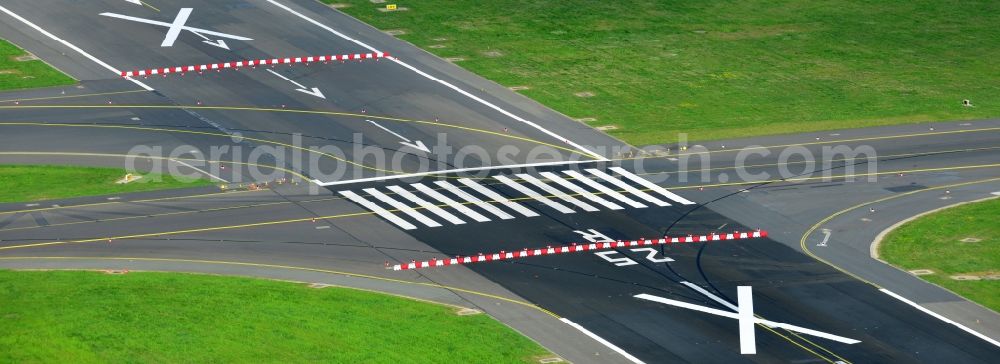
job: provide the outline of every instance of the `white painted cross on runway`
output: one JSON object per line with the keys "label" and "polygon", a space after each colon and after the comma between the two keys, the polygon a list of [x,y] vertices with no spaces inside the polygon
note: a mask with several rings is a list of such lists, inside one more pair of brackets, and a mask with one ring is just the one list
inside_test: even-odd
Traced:
{"label": "white painted cross on runway", "polygon": [[215,41],[210,40],[207,35],[236,40],[249,41],[254,39],[245,37],[203,29],[187,26],[186,23],[194,8],[181,8],[174,20],[170,23],[142,18],[119,14],[106,12],[98,15],[142,23],[167,27],[168,30],[164,39],[161,44],[161,47],[172,47],[181,32],[187,30],[204,39],[203,43],[229,50],[230,49],[224,40],[220,39]]}
{"label": "white painted cross on runway", "polygon": [[[634,296],[636,298],[665,304],[739,320],[739,330],[741,354],[756,354],[756,345],[754,329],[754,324],[759,324],[773,328],[781,328],[799,333],[827,339],[846,344],[857,344],[861,341],[789,324],[776,322],[755,317],[753,312],[752,291],[751,286],[737,286],[737,293],[738,301],[736,307],[728,303],[724,305],[737,312],[731,312],[642,293]],[[703,293],[718,301],[723,301],[707,292]]]}

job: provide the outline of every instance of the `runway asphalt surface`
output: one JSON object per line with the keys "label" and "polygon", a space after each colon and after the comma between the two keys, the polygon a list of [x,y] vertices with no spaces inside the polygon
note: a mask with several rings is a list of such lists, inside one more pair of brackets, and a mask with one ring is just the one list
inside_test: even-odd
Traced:
{"label": "runway asphalt surface", "polygon": [[[156,91],[147,91],[3,12],[0,34],[82,81],[79,87],[0,93],[0,158],[6,163],[56,163],[119,166],[136,144],[186,152],[185,156],[140,159],[140,169],[159,161],[187,173],[202,174],[184,161],[231,183],[232,191],[212,189],[168,191],[0,206],[0,266],[20,268],[118,268],[223,273],[355,286],[484,310],[572,362],[996,362],[999,347],[880,291],[891,291],[996,340],[999,325],[996,314],[870,258],[867,247],[876,234],[897,221],[944,204],[985,197],[1000,188],[1000,120],[924,124],[703,143],[708,152],[695,157],[700,148],[657,147],[637,156],[621,153],[621,143],[312,1],[242,1],[150,3],[160,10],[109,0],[55,4],[15,1],[2,7],[119,69],[206,63],[234,59],[365,52],[363,47],[310,22],[305,17],[394,56],[430,78],[390,60],[274,69],[297,83],[322,89],[325,99],[294,90],[295,85],[260,68],[137,79]],[[593,151],[613,160],[541,167],[529,170],[492,169],[318,187],[306,179],[331,182],[393,174],[362,167],[357,174],[326,175],[338,157],[303,151],[323,162],[302,165],[233,155],[207,156],[213,147],[310,146],[334,145],[345,149],[342,159],[376,167],[354,150],[356,132],[365,147],[402,152],[400,169],[413,172],[424,156],[401,140],[436,142],[442,131],[453,149],[476,145],[491,153],[510,145],[525,150],[539,146],[563,160]],[[668,245],[650,250],[623,249],[404,271],[386,270],[386,264],[586,241],[578,231],[592,230],[613,240],[766,229],[768,239]],[[738,286],[752,286],[753,313],[764,319],[861,341],[848,344],[771,325],[756,325],[756,355],[741,355],[738,320],[634,297],[645,294],[735,313]],[[186,25],[250,37],[253,41],[226,41],[231,51],[209,45],[183,29],[173,47],[159,47],[167,28],[98,15],[104,11],[170,22],[183,6],[194,9]],[[238,185],[258,164],[301,183],[270,184],[262,190],[245,190]],[[834,146],[871,147],[876,163],[832,155],[829,165],[810,166],[801,155],[828,156]],[[504,162],[475,156],[459,167],[455,155],[434,159],[437,170],[534,162],[523,153]],[[632,173],[681,196],[674,200],[632,177]],[[755,176],[736,176],[736,164]],[[677,172],[688,159],[686,180]],[[470,98],[431,77],[476,96]],[[747,145],[766,146],[741,153]]]}

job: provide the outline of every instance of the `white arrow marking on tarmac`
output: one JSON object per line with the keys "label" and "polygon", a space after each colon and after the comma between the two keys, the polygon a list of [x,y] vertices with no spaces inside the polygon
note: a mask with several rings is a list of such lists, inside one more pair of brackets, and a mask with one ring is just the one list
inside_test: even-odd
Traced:
{"label": "white arrow marking on tarmac", "polygon": [[[196,34],[203,38],[207,35],[235,40],[249,41],[254,39],[245,37],[203,29],[187,26],[185,25],[188,17],[193,10],[192,8],[182,8],[172,23],[168,23],[159,21],[142,18],[107,12],[98,15],[142,23],[167,27],[168,31],[166,36],[160,47],[168,47],[172,46],[180,32],[186,30]],[[212,44],[216,46],[221,46],[218,44]]]}
{"label": "white arrow marking on tarmac", "polygon": [[737,312],[731,312],[647,294],[640,294],[633,296],[636,298],[665,304],[739,320],[740,325],[741,352],[745,354],[752,354],[756,352],[755,341],[752,324],[759,324],[770,327],[784,329],[848,344],[856,344],[862,342],[857,340],[789,324],[776,322],[759,318],[753,316],[751,288],[747,286],[739,286],[738,291],[738,301]]}
{"label": "white arrow marking on tarmac", "polygon": [[427,153],[431,153],[431,151],[423,142],[418,140],[414,142],[407,138],[387,128],[382,126],[371,120],[365,119],[367,121],[385,131],[401,139],[405,140],[405,142],[399,142],[402,144]]}
{"label": "white arrow marking on tarmac", "polygon": [[141,0],[124,0],[130,3],[131,3],[142,6]]}
{"label": "white arrow marking on tarmac", "polygon": [[265,70],[285,80],[290,82],[299,87],[296,91],[302,92],[307,94],[321,98],[326,99],[325,95],[316,87],[311,88],[311,90],[307,88],[303,85],[280,74],[270,69]]}
{"label": "white arrow marking on tarmac", "polygon": [[304,93],[324,99],[326,99],[325,95],[318,89],[318,88],[314,87],[309,90],[303,88],[297,89],[295,90]]}
{"label": "white arrow marking on tarmac", "polygon": [[194,32],[192,32],[196,35],[204,39],[203,43],[207,44],[228,50],[230,50],[230,49],[224,40],[220,39],[213,41],[209,38],[200,33]]}

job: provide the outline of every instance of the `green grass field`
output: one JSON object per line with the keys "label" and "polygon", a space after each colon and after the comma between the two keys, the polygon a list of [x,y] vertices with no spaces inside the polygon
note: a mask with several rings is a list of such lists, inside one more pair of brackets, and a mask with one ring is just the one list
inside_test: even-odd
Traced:
{"label": "green grass field", "polygon": [[75,84],[75,80],[39,60],[17,61],[16,57],[27,55],[26,51],[0,38],[0,90],[9,90]]}
{"label": "green grass field", "polygon": [[307,362],[351,363],[533,363],[547,352],[532,341],[485,315],[457,316],[453,308],[381,294],[342,288],[313,289],[301,284],[245,278],[171,273],[130,273],[122,275],[74,271],[0,271],[0,363],[54,362],[93,363],[183,362],[188,363],[284,363]]}
{"label": "green grass field", "polygon": [[[327,3],[350,4],[341,10],[379,28],[406,30],[400,38],[442,57],[464,57],[456,64],[505,86],[530,86],[522,93],[573,118],[595,117],[592,126],[614,125],[620,128],[608,132],[635,145],[671,142],[681,133],[688,133],[692,141],[939,120],[1000,117],[1000,46],[1000,2],[988,0],[968,1],[912,0],[860,1],[756,0],[736,1],[661,1],[451,0],[389,1],[409,11],[381,12],[368,0],[321,0]],[[976,107],[966,109],[959,104],[969,98]],[[573,95],[591,91],[592,98]]]}
{"label": "green grass field", "polygon": [[[997,219],[1000,214],[1000,198],[987,201],[964,205],[934,213],[905,224],[889,234],[880,244],[880,256],[885,260],[905,270],[932,269],[936,274],[919,276],[1000,313],[1000,280],[957,281],[948,277],[955,275],[971,275],[975,276],[1000,275],[1000,224]],[[982,239],[977,242],[961,242],[967,238]]]}
{"label": "green grass field", "polygon": [[[88,196],[92,196],[210,185],[212,183],[206,179],[183,180],[167,175],[162,176],[152,175],[127,184],[114,184],[116,180],[121,179],[126,173],[125,169],[86,167],[35,165],[0,165],[0,199],[0,203],[20,202]],[[158,176],[161,181],[156,181]]]}

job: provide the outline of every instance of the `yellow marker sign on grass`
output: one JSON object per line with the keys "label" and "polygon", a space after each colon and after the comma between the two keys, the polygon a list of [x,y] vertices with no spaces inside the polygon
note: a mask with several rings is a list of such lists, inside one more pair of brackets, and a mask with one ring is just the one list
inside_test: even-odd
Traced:
{"label": "yellow marker sign on grass", "polygon": [[397,10],[397,5],[395,4],[387,4],[386,7],[387,10]]}

